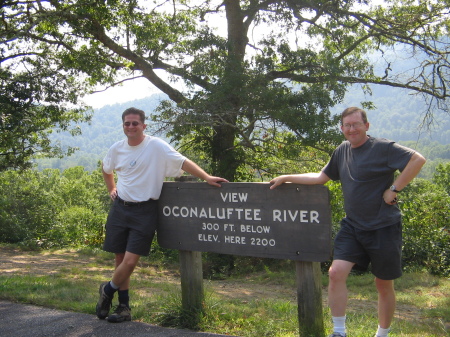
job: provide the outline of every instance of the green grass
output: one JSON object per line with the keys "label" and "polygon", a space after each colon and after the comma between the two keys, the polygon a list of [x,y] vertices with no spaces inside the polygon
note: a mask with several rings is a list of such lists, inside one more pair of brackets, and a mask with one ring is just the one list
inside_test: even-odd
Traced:
{"label": "green grass", "polygon": [[[274,271],[267,267],[263,271],[233,276],[224,280],[205,280],[205,310],[200,316],[181,310],[181,294],[177,265],[166,266],[144,258],[132,277],[131,294],[133,320],[178,328],[189,326],[199,317],[197,328],[202,331],[240,336],[277,337],[289,337],[298,336],[296,292],[294,268],[285,262],[282,270]],[[113,264],[112,255],[99,251],[82,250],[78,251],[39,252],[16,252],[16,254],[33,257],[35,262],[14,263],[12,267],[19,269],[9,273],[4,264],[0,269],[0,295],[1,299],[90,314],[94,315],[99,283],[110,278]],[[407,273],[396,282],[398,306],[390,337],[430,337],[449,336],[448,330],[450,321],[450,280],[430,275],[424,272]],[[373,337],[377,326],[376,307],[376,293],[371,274],[350,275],[348,283],[350,294],[347,325],[350,335],[360,337]],[[326,303],[327,276],[323,275],[325,329],[328,333],[332,329],[330,316]],[[43,270],[40,262],[50,263],[50,268]]]}

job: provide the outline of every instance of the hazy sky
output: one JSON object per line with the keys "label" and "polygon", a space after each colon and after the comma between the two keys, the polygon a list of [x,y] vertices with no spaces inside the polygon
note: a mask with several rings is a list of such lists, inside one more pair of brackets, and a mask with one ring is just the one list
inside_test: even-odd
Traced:
{"label": "hazy sky", "polygon": [[90,106],[94,108],[100,108],[106,105],[121,103],[150,96],[155,93],[161,92],[146,79],[142,78],[132,80],[127,81],[120,85],[112,88],[108,88],[107,90],[100,92],[95,93],[84,97],[83,101]]}

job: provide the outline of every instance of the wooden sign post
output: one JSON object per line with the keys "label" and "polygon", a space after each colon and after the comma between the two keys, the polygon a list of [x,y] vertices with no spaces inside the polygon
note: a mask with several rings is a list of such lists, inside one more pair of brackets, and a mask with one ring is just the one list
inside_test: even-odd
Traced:
{"label": "wooden sign post", "polygon": [[[271,191],[268,183],[224,183],[221,188],[212,187],[206,183],[193,183],[165,182],[159,202],[159,223],[157,231],[158,242],[161,247],[181,250],[184,259],[194,264],[182,267],[182,291],[190,291],[183,308],[201,310],[197,305],[203,301],[203,286],[192,284],[192,279],[198,279],[199,262],[201,274],[201,254],[194,263],[191,257],[186,257],[187,252],[212,252],[225,254],[296,260],[297,267],[298,304],[300,336],[324,336],[322,307],[320,262],[329,260],[331,251],[331,218],[328,189],[321,185],[308,185],[284,184]],[[195,277],[189,276],[183,281],[183,274],[188,276],[190,270],[197,270]],[[194,288],[202,290],[200,295]]]}

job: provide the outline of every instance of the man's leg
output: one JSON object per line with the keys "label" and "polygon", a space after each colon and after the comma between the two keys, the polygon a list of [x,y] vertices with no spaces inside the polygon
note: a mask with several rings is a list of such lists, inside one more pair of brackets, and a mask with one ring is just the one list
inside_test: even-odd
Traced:
{"label": "man's leg", "polygon": [[113,284],[117,287],[119,300],[119,304],[116,308],[113,314],[108,316],[108,321],[115,323],[131,320],[131,310],[129,304],[129,287],[130,283],[131,275],[135,268],[141,256],[133,253],[127,252],[124,254],[116,254],[115,259],[116,268],[111,281],[111,284]]}
{"label": "man's leg", "polygon": [[[101,284],[99,289],[100,297],[96,307],[96,313],[99,319],[104,319],[108,316],[112,303],[115,291],[122,290],[128,292],[130,281],[130,277],[136,266],[139,260],[140,256],[129,252],[124,253],[115,254],[115,263],[116,267],[111,282],[105,282]],[[122,297],[124,297],[122,293]]]}
{"label": "man's leg", "polygon": [[402,226],[400,222],[399,223],[376,230],[373,240],[374,245],[370,251],[371,256],[372,272],[375,276],[375,283],[378,294],[378,329],[376,335],[378,337],[384,337],[388,336],[389,329],[394,317],[396,306],[396,296],[394,286],[394,280],[402,275],[402,259],[401,255],[402,243]]}
{"label": "man's leg", "polygon": [[115,264],[116,268],[113,275],[112,281],[115,285],[119,287],[120,290],[125,290],[129,289],[130,279],[131,275],[140,259],[140,255],[135,254],[133,253],[127,252],[123,254],[115,254]]}
{"label": "man's leg", "polygon": [[328,300],[332,315],[336,317],[343,316],[345,315],[348,297],[348,292],[346,284],[347,278],[354,264],[350,262],[341,260],[334,260],[329,270]]}
{"label": "man's leg", "polygon": [[344,337],[346,332],[345,321],[345,317],[348,298],[348,292],[346,284],[347,278],[354,264],[350,262],[342,260],[334,260],[329,270],[328,300],[332,316],[334,326],[333,331],[335,333],[339,333]]}
{"label": "man's leg", "polygon": [[390,326],[394,316],[396,305],[396,299],[393,280],[382,280],[378,278],[375,278],[375,282],[378,293],[378,315],[379,323],[380,327],[387,330]]}

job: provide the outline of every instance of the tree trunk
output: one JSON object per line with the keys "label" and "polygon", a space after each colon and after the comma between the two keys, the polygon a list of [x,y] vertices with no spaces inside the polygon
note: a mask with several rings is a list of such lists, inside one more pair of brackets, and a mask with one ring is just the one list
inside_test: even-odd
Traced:
{"label": "tree trunk", "polygon": [[224,76],[222,89],[225,93],[223,101],[217,105],[222,108],[219,113],[220,123],[214,129],[214,134],[212,142],[212,156],[215,164],[216,174],[225,177],[231,181],[235,181],[237,170],[240,165],[240,159],[235,147],[237,117],[241,106],[241,97],[242,89],[245,84],[245,70],[243,64],[247,42],[247,28],[243,20],[244,17],[240,5],[239,0],[224,0],[226,10],[228,33],[228,57],[226,69]]}

